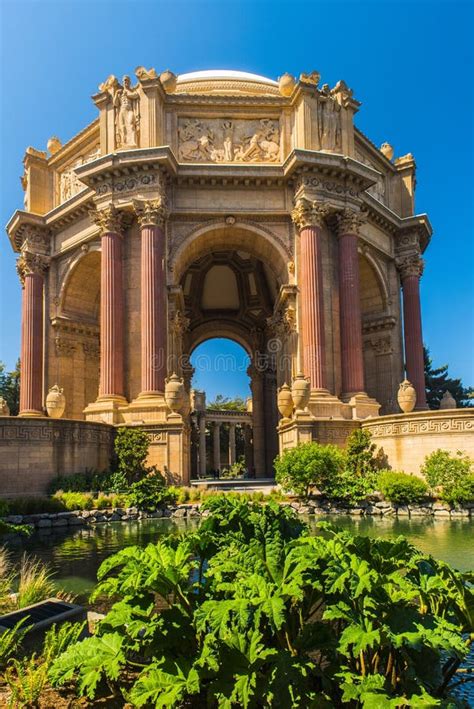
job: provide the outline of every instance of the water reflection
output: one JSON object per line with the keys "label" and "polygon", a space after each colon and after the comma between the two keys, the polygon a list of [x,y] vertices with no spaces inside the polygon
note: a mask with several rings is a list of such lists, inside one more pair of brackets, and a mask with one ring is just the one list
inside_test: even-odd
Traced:
{"label": "water reflection", "polygon": [[[28,539],[19,539],[9,543],[14,559],[18,559],[24,551],[35,555],[50,565],[55,573],[58,586],[76,595],[79,600],[85,600],[95,584],[97,569],[105,558],[126,546],[135,545],[144,546],[167,534],[184,534],[197,528],[199,522],[195,520],[174,520],[166,518],[99,525],[95,527],[43,533],[36,533]],[[423,552],[444,560],[461,570],[472,570],[474,566],[473,524],[468,520],[434,520],[430,518],[382,518],[340,516],[308,518],[311,531],[318,534],[317,521],[324,519],[338,526],[358,534],[391,538],[401,535],[407,536],[412,543]]]}

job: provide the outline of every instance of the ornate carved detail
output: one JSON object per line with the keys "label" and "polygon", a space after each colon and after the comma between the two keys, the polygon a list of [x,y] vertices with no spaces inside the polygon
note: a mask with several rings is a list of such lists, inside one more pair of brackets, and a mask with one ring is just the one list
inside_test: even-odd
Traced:
{"label": "ornate carved detail", "polygon": [[423,272],[424,266],[424,262],[419,253],[406,254],[395,259],[395,263],[398,270],[399,270],[402,281],[409,276],[415,276],[420,278]]}
{"label": "ornate carved detail", "polygon": [[133,205],[140,227],[149,226],[158,226],[163,227],[168,214],[166,199],[164,195],[157,199],[145,201],[141,200],[133,200]]}
{"label": "ornate carved detail", "polygon": [[47,229],[34,225],[26,224],[23,229],[21,234],[22,242],[21,250],[36,253],[40,252],[45,255],[49,253],[50,249],[50,233]]}
{"label": "ornate carved detail", "polygon": [[[456,416],[436,417],[432,417],[433,412],[430,412],[426,419],[388,422],[379,424],[372,424],[368,427],[374,438],[404,435],[411,435],[436,434],[448,432],[457,433],[474,432],[474,419],[470,418],[459,418]],[[405,414],[404,419],[408,418],[411,414]]]}
{"label": "ornate carved detail", "polygon": [[139,104],[139,95],[136,87],[132,87],[130,77],[124,75],[121,86],[118,82],[114,87],[113,96],[113,101],[115,112],[115,126],[116,144],[117,148],[135,148],[139,147],[139,127],[140,123]]}
{"label": "ornate carved detail", "polygon": [[390,335],[387,337],[371,338],[370,343],[374,351],[377,356],[385,355],[393,353],[393,349]]}
{"label": "ornate carved detail", "polygon": [[321,150],[333,151],[338,152],[342,150],[341,137],[341,107],[337,100],[332,96],[328,84],[324,84],[321,89],[318,103],[319,133]]}
{"label": "ornate carved detail", "polygon": [[360,230],[361,225],[365,222],[365,216],[356,210],[350,209],[345,209],[336,215],[338,234],[341,236],[345,234],[354,234],[358,235]]}
{"label": "ornate carved detail", "polygon": [[331,208],[327,205],[323,204],[303,198],[297,200],[295,207],[291,212],[291,216],[298,229],[300,230],[307,227],[314,226],[323,227],[325,220],[332,212]]}
{"label": "ornate carved detail", "polygon": [[76,349],[76,343],[72,340],[57,336],[55,339],[55,345],[56,353],[61,356],[61,355],[66,356],[71,356]]}
{"label": "ornate carved detail", "polygon": [[78,178],[75,172],[75,169],[100,157],[100,146],[98,146],[90,152],[76,159],[73,164],[69,165],[59,176],[59,198],[61,203],[69,199],[81,191],[87,188],[85,184]]}
{"label": "ornate carved detail", "polygon": [[393,329],[395,326],[397,321],[395,317],[391,316],[384,315],[379,317],[364,320],[362,328],[364,334],[385,331]]}
{"label": "ornate carved detail", "polygon": [[35,444],[43,442],[69,442],[89,444],[104,444],[108,445],[112,442],[113,428],[102,424],[93,425],[89,422],[76,421],[72,422],[63,421],[59,423],[57,419],[47,423],[33,423],[30,419],[27,423],[16,423],[13,419],[9,425],[0,427],[0,442],[5,443],[19,441],[27,443],[31,442]]}
{"label": "ornate carved detail", "polygon": [[401,256],[404,251],[420,251],[420,235],[418,229],[411,229],[413,230],[405,231],[399,233],[396,245],[396,250]]}
{"label": "ornate carved detail", "polygon": [[85,341],[82,344],[84,355],[92,359],[98,359],[100,354],[100,347],[98,343]]}
{"label": "ornate carved detail", "polygon": [[215,119],[179,118],[178,123],[178,157],[180,161],[189,162],[278,162],[280,158],[280,130],[278,121],[266,118],[256,120],[240,119],[236,120],[228,119]]}
{"label": "ornate carved detail", "polygon": [[300,82],[317,87],[319,83],[321,76],[318,71],[313,71],[310,73],[301,73],[299,79]]}
{"label": "ornate carved detail", "polygon": [[36,274],[44,276],[50,264],[51,258],[45,255],[39,254],[24,250],[21,255],[17,260],[16,266],[18,275],[23,286],[23,284],[27,275]]}
{"label": "ornate carved detail", "polygon": [[173,333],[180,337],[189,329],[190,319],[183,314],[182,310],[177,309],[174,314],[170,320],[170,325]]}
{"label": "ornate carved detail", "polygon": [[134,174],[120,177],[110,176],[97,184],[96,191],[96,196],[103,196],[109,193],[116,194],[121,194],[132,191],[142,189],[146,189],[161,190],[163,186],[162,176],[159,170],[151,170],[143,169],[133,173]]}
{"label": "ornate carved detail", "polygon": [[301,173],[296,180],[295,187],[296,194],[301,190],[317,190],[321,192],[327,193],[332,196],[339,197],[347,196],[356,198],[359,194],[359,190],[345,178],[340,178],[334,177],[330,180],[325,175],[314,172]]}
{"label": "ornate carved detail", "polygon": [[99,210],[95,208],[89,210],[90,219],[99,226],[101,231],[101,235],[108,233],[122,234],[124,217],[123,213],[115,207],[113,204]]}
{"label": "ornate carved detail", "polygon": [[144,66],[140,66],[135,69],[135,75],[140,82],[148,80],[153,80],[158,78],[157,71],[153,68],[146,70]]}
{"label": "ornate carved detail", "polygon": [[278,311],[271,317],[267,318],[267,326],[272,334],[279,339],[284,339],[294,332],[296,332],[296,309],[291,305],[287,305],[286,307]]}

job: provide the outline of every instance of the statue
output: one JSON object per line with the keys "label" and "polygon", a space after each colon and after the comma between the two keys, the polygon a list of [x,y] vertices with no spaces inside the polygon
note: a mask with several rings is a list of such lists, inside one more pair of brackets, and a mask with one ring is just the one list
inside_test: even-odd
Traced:
{"label": "statue", "polygon": [[139,99],[139,95],[137,90],[131,86],[131,81],[129,76],[123,76],[123,85],[116,88],[113,101],[116,110],[115,125],[116,131],[117,147],[126,148],[134,148],[138,147],[139,112],[138,113]]}
{"label": "statue", "polygon": [[325,90],[327,85],[322,86],[322,95],[319,101],[320,135],[321,149],[333,151],[336,150],[340,143],[340,106]]}

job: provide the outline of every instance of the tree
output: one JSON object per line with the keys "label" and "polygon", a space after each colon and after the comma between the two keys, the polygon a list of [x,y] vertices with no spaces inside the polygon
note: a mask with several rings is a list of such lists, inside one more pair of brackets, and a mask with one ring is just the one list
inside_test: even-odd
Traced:
{"label": "tree", "polygon": [[247,407],[246,402],[242,397],[237,397],[233,398],[227,397],[221,394],[218,394],[215,399],[208,404],[207,408],[211,409],[220,410],[227,410],[246,411]]}
{"label": "tree", "polygon": [[18,359],[14,370],[10,372],[6,372],[6,367],[4,363],[0,361],[0,396],[6,400],[10,410],[10,415],[17,415],[19,411],[20,372],[20,360]]}
{"label": "tree", "polygon": [[445,392],[449,391],[455,400],[458,407],[464,408],[474,406],[474,389],[471,387],[464,387],[461,380],[449,377],[448,370],[448,365],[444,365],[438,368],[434,368],[433,364],[428,348],[424,347],[425,381],[427,400],[428,405],[430,409],[439,409],[441,400]]}

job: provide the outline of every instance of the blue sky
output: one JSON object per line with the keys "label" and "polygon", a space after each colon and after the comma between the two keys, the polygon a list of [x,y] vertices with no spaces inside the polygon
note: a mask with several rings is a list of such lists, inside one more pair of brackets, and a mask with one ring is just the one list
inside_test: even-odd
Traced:
{"label": "blue sky", "polygon": [[[474,3],[451,0],[415,2],[282,2],[213,0],[209,2],[97,0],[40,1],[6,0],[0,1],[2,106],[1,111],[0,211],[3,225],[22,203],[20,180],[24,151],[28,144],[43,150],[49,137],[55,133],[65,142],[97,116],[90,96],[110,73],[121,76],[141,65],[177,73],[210,68],[230,68],[250,71],[275,78],[287,71],[296,75],[317,69],[328,84],[344,78],[362,104],[355,121],[376,145],[389,140],[398,156],[412,151],[418,166],[417,212],[427,212],[435,229],[422,281],[424,338],[437,364],[449,363],[451,375],[461,376],[467,384],[474,384],[474,298],[473,273],[474,240],[473,41]],[[0,238],[0,358],[12,368],[19,352],[20,324],[20,291],[13,254],[5,235]],[[199,386],[230,394],[245,393],[246,377],[243,372],[202,374]],[[204,347],[212,355],[219,349],[214,340]]]}

